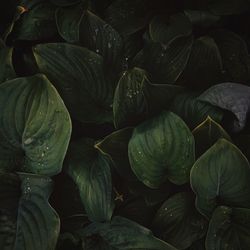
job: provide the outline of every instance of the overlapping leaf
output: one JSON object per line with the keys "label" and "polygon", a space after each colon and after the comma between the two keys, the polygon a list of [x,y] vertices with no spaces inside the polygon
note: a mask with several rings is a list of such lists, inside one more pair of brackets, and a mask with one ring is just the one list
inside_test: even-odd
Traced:
{"label": "overlapping leaf", "polygon": [[71,134],[71,121],[67,110],[62,100],[53,86],[44,75],[39,74],[25,78],[17,78],[3,83],[0,87],[0,106],[4,107],[0,115],[0,170],[6,172],[16,170],[47,175],[54,175],[61,171],[62,163],[64,159]]}

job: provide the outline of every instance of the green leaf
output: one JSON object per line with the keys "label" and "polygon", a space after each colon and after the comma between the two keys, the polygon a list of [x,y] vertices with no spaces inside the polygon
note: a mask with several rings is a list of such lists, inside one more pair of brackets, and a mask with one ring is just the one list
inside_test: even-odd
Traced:
{"label": "green leaf", "polygon": [[91,122],[102,123],[111,121],[112,117],[111,106],[113,98],[114,87],[111,83],[106,81],[104,77],[103,66],[103,60],[101,56],[85,48],[64,43],[38,44],[33,50],[38,66],[41,72],[46,74],[51,81],[55,86],[62,97],[73,118],[83,122]]}
{"label": "green leaf", "polygon": [[162,43],[166,45],[170,43],[174,40],[181,37],[191,35],[192,31],[192,26],[189,19],[182,13],[178,13],[171,16],[162,15],[158,15],[154,17],[151,21],[149,25],[149,33],[150,37],[153,42],[158,42]]}
{"label": "green leaf", "polygon": [[52,3],[58,6],[66,6],[64,7],[76,4],[82,1],[83,2],[86,0],[50,0]]}
{"label": "green leaf", "polygon": [[114,97],[113,106],[114,121],[115,127],[123,127],[135,125],[146,118],[153,114],[162,110],[166,107],[168,107],[170,103],[178,93],[182,92],[183,88],[179,86],[166,84],[151,84],[148,79],[146,71],[139,68],[134,68],[125,72],[124,72],[120,79],[116,88]]}
{"label": "green leaf", "polygon": [[143,182],[147,187],[156,188],[166,181],[169,180],[174,183],[180,185],[188,182],[189,178],[189,174],[191,167],[194,162],[194,140],[192,134],[184,122],[176,115],[174,113],[165,111],[158,116],[141,124],[134,129],[132,137],[129,142],[128,151],[129,159],[132,169],[139,180]]}
{"label": "green leaf", "polygon": [[191,247],[187,249],[190,250],[206,250],[205,247],[205,238],[201,238],[203,239],[197,241],[193,244],[191,245],[193,246],[189,246]]}
{"label": "green leaf", "polygon": [[185,249],[189,247],[197,240],[203,237],[206,233],[206,226],[207,222],[205,218],[201,216],[195,208],[194,203],[194,198],[192,194],[187,192],[178,193],[166,200],[156,213],[155,217],[153,221],[153,228],[155,233],[156,231],[157,236],[173,245],[174,246],[179,249]]}
{"label": "green leaf", "polygon": [[187,65],[183,74],[183,77],[186,83],[186,84],[200,88],[205,88],[221,81],[223,68],[222,63],[220,52],[214,40],[210,37],[206,36],[202,36],[194,41],[194,42],[190,56]]}
{"label": "green leaf", "polygon": [[68,154],[66,160],[65,166],[67,174],[72,178],[78,187],[80,194],[81,199],[90,220],[99,222],[106,221],[110,220],[113,212],[114,206],[112,195],[112,184],[110,168],[110,163],[106,157],[97,151],[94,147],[94,141],[90,139],[82,139],[70,145]]}
{"label": "green leaf", "polygon": [[12,60],[13,48],[5,47],[0,45],[0,66],[1,64],[0,71],[0,83],[2,83],[8,80],[12,79],[16,77],[16,74],[14,69]]}
{"label": "green leaf", "polygon": [[249,77],[248,73],[249,67],[248,50],[246,42],[237,34],[227,30],[220,29],[220,30],[215,31],[210,34],[215,41],[220,51],[221,56],[224,69],[228,81],[243,82],[248,81]]}
{"label": "green leaf", "polygon": [[220,139],[223,138],[227,140],[227,141],[231,141],[231,139],[227,132],[216,122],[211,118],[208,116],[204,121],[195,128],[192,132],[194,136],[196,149],[196,157],[200,156],[206,151],[214,144]]}
{"label": "green leaf", "polygon": [[238,208],[232,208],[224,206],[219,206],[221,207],[217,207],[212,216],[209,226],[208,233],[206,239],[206,250],[235,249],[250,249],[250,209]]}
{"label": "green leaf", "polygon": [[220,16],[214,14],[209,11],[201,10],[191,10],[189,9],[184,11],[185,14],[189,19],[192,24],[195,25],[206,28],[213,25],[220,20]]}
{"label": "green leaf", "polygon": [[182,118],[191,129],[193,129],[197,126],[209,116],[214,120],[217,122],[221,122],[221,121],[223,117],[223,111],[219,108],[215,107],[210,104],[203,102],[199,101],[196,94],[190,92],[186,92],[178,95],[176,97],[169,108],[169,110],[170,110],[175,113]]}
{"label": "green leaf", "polygon": [[247,116],[249,112],[250,108],[250,87],[241,84],[233,83],[222,83],[217,85],[213,86],[207,90],[199,96],[199,100],[203,101],[220,108],[229,111],[233,113],[235,117],[231,123],[230,128],[236,132],[238,132],[244,128],[246,124],[247,120]]}
{"label": "green leaf", "polygon": [[54,19],[55,8],[52,4],[42,2],[27,10],[16,23],[13,30],[13,40],[21,40],[36,41],[38,40],[45,41],[49,39],[53,39],[57,38],[58,34],[57,32],[55,18]]}
{"label": "green leaf", "polygon": [[57,239],[59,234],[60,226],[60,221],[58,216],[48,202],[49,196],[52,190],[52,183],[51,179],[42,176],[20,173],[19,176],[14,174],[1,174],[0,179],[0,248],[4,250],[13,249],[17,249],[24,250],[28,249],[47,250],[55,250]]}
{"label": "green leaf", "polygon": [[193,42],[193,37],[182,37],[177,39],[176,39],[166,46],[162,44],[153,42],[147,43],[143,49],[136,55],[133,61],[133,66],[139,67],[144,69],[148,71],[152,77],[152,80],[156,83],[163,83],[174,84],[184,70],[188,61],[190,54]]}
{"label": "green leaf", "polygon": [[157,238],[153,236],[152,232],[146,228],[143,227],[136,223],[122,217],[115,216],[110,223],[94,223],[89,226],[79,233],[84,237],[90,237],[94,235],[98,235],[114,250],[124,250],[126,249],[135,250],[139,249],[144,250],[177,250],[167,243],[162,241]]}
{"label": "green leaf", "polygon": [[44,75],[40,74],[25,78],[17,78],[3,83],[0,87],[0,106],[4,107],[0,115],[0,171],[8,172],[15,170],[51,176],[60,172],[71,134],[71,121],[67,110],[64,104],[56,90]]}
{"label": "green leaf", "polygon": [[196,201],[197,209],[203,214],[209,218],[212,214],[217,205],[224,205],[249,208],[250,206],[250,168],[249,163],[245,157],[236,146],[224,139],[221,139],[215,144],[198,159],[192,168],[190,176],[192,189],[196,194]]}
{"label": "green leaf", "polygon": [[130,139],[132,135],[133,129],[132,127],[128,127],[114,132],[107,136],[102,140],[94,146],[104,154],[109,156],[113,162],[113,164],[119,175],[123,178],[127,180],[135,180],[136,178],[131,169],[128,157],[128,144]]}

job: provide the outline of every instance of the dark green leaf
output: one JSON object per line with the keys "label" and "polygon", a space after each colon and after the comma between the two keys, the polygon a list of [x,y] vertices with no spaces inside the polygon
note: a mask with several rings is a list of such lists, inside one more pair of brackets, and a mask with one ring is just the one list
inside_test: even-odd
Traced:
{"label": "dark green leaf", "polygon": [[112,120],[111,106],[113,97],[114,87],[111,83],[106,81],[104,77],[103,66],[103,60],[101,56],[85,48],[64,43],[54,43],[50,44],[45,44],[37,45],[33,50],[40,71],[46,74],[51,81],[55,86],[62,97],[72,116],[76,119],[83,122],[91,122],[104,123]]}
{"label": "dark green leaf", "polygon": [[231,141],[230,137],[224,129],[216,122],[211,118],[208,116],[204,121],[195,128],[192,132],[194,136],[196,149],[196,157],[200,156],[206,151],[214,144],[220,139],[223,138],[229,141]]}
{"label": "dark green leaf", "polygon": [[113,212],[114,204],[112,198],[112,184],[110,168],[110,164],[108,160],[100,153],[94,149],[94,141],[90,139],[82,139],[70,145],[66,163],[65,170],[74,181],[78,187],[80,194],[81,199],[90,220],[99,222],[106,221],[110,220]]}
{"label": "dark green leaf", "polygon": [[249,163],[245,157],[237,147],[224,139],[221,139],[215,144],[199,158],[192,168],[190,176],[191,180],[191,187],[197,196],[196,201],[197,208],[200,212],[208,217],[212,215],[213,211],[217,205],[224,205],[250,208],[250,168]]}
{"label": "dark green leaf", "polygon": [[20,173],[19,176],[12,174],[1,174],[0,177],[0,247],[2,250],[17,249],[24,250],[28,249],[47,250],[54,250],[55,248],[60,228],[60,221],[58,216],[48,202],[48,199],[52,189],[52,183],[51,179],[42,176]]}
{"label": "dark green leaf", "polygon": [[229,111],[233,113],[235,117],[232,123],[231,127],[233,130],[238,132],[244,128],[247,120],[247,116],[249,112],[250,108],[250,87],[241,84],[233,83],[223,83],[211,87],[199,96],[199,100],[203,101],[215,106]]}
{"label": "dark green leaf", "polygon": [[0,86],[0,106],[4,108],[0,114],[0,170],[6,172],[16,170],[51,176],[60,172],[71,134],[71,121],[67,110],[62,100],[56,90],[44,75],[37,75],[25,78],[18,78],[6,82]]}
{"label": "dark green leaf", "polygon": [[205,235],[206,231],[206,227],[207,221],[196,210],[194,204],[194,198],[192,194],[187,192],[178,193],[166,200],[157,212],[154,219],[153,224],[154,231],[163,240],[168,242],[174,246],[179,249],[185,249],[191,246],[193,242],[201,238]]}
{"label": "dark green leaf", "polygon": [[209,226],[208,233],[206,239],[206,250],[216,250],[227,249],[234,250],[239,249],[246,250],[250,248],[250,209],[238,208],[232,208],[223,206],[219,206],[214,212],[211,220]]}
{"label": "dark green leaf", "polygon": [[177,250],[167,243],[162,241],[157,238],[153,236],[152,232],[136,223],[124,218],[116,216],[112,219],[111,223],[94,223],[89,226],[81,232],[83,237],[89,237],[93,235],[98,235],[114,250],[124,250],[126,249],[135,250],[139,249],[144,250]]}
{"label": "dark green leaf", "polygon": [[176,114],[169,112],[162,112],[160,115],[139,125],[134,129],[132,137],[129,142],[128,151],[129,155],[129,159],[132,169],[139,180],[143,182],[147,187],[156,188],[169,179],[172,182],[179,185],[188,182],[190,169],[194,161],[194,141],[193,136],[184,122]]}

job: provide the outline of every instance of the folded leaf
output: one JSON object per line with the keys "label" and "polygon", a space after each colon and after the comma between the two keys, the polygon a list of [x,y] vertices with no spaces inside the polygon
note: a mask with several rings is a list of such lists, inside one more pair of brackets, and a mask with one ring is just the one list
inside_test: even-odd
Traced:
{"label": "folded leaf", "polygon": [[162,112],[160,115],[139,125],[134,129],[132,137],[129,142],[128,151],[129,155],[129,159],[132,169],[139,180],[143,182],[147,187],[156,188],[166,181],[169,180],[174,183],[180,185],[189,182],[189,175],[191,167],[194,162],[194,141],[193,136],[187,126],[178,116],[171,112]]}
{"label": "folded leaf", "polygon": [[55,249],[60,228],[60,221],[58,216],[48,202],[48,199],[52,189],[52,183],[51,179],[42,176],[20,173],[19,176],[14,174],[1,174],[0,179],[0,248],[4,250],[13,249],[17,249],[24,250],[28,249],[47,250],[53,250]]}
{"label": "folded leaf", "polygon": [[250,168],[249,163],[245,157],[236,146],[224,139],[221,139],[215,144],[198,159],[192,168],[190,176],[192,189],[196,194],[196,205],[198,210],[207,217],[211,216],[215,208],[219,205],[250,208]]}
{"label": "folded leaf", "polygon": [[0,171],[6,172],[15,170],[51,176],[60,172],[71,134],[71,121],[67,110],[62,100],[56,90],[44,75],[40,74],[25,78],[17,78],[3,83],[0,87],[0,106],[3,107],[0,117]]}
{"label": "folded leaf", "polygon": [[249,249],[250,245],[250,209],[238,208],[232,208],[224,206],[218,206],[214,212],[210,221],[208,232],[206,239],[206,250],[235,249]]}
{"label": "folded leaf", "polygon": [[99,222],[108,221],[110,220],[113,212],[114,206],[112,195],[112,184],[110,168],[110,163],[106,157],[94,149],[94,141],[90,139],[82,139],[70,145],[65,166],[65,170],[68,174],[74,181],[78,187],[81,199],[84,206],[86,212],[90,220]]}

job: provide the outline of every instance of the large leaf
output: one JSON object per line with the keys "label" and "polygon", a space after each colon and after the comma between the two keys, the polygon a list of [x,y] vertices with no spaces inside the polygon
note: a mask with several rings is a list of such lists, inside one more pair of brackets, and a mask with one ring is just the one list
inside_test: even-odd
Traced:
{"label": "large leaf", "polygon": [[134,125],[138,124],[141,121],[153,114],[160,111],[169,106],[170,102],[174,99],[177,94],[183,91],[183,88],[179,86],[166,84],[151,84],[147,76],[147,72],[139,68],[134,68],[125,72],[124,72],[120,79],[116,88],[114,98],[113,105],[114,123],[116,127],[122,127]]}
{"label": "large leaf", "polygon": [[[139,249],[144,250],[175,250],[175,248],[168,244],[169,243],[164,242],[153,236],[152,232],[136,223],[122,217],[117,216],[112,219],[111,223],[94,223],[89,226],[79,233],[84,237],[90,237],[95,235],[99,235],[106,244],[114,250],[135,250]],[[106,249],[105,247],[101,249]]]}
{"label": "large leaf", "polygon": [[209,225],[208,233],[206,239],[206,250],[213,250],[230,249],[234,250],[239,249],[246,250],[250,248],[250,209],[238,208],[232,208],[224,206],[219,206],[214,212]]}
{"label": "large leaf", "polygon": [[168,179],[175,184],[183,184],[188,182],[190,169],[194,161],[194,140],[192,134],[184,122],[178,116],[173,113],[164,111],[158,116],[141,124],[134,129],[132,137],[129,142],[128,151],[129,155],[129,159],[132,169],[139,180],[143,182],[147,186],[153,188],[157,188]]}
{"label": "large leaf", "polygon": [[196,157],[200,156],[206,151],[215,143],[220,139],[223,138],[229,141],[231,141],[231,139],[227,132],[216,122],[211,118],[208,116],[204,121],[195,128],[192,132],[194,136],[195,141],[196,153]]}
{"label": "large leaf", "polygon": [[12,58],[13,48],[5,47],[0,45],[0,83],[1,83],[8,80],[15,78],[16,74],[14,69],[13,67]]}
{"label": "large leaf", "polygon": [[55,18],[54,19],[55,8],[52,4],[48,3],[41,2],[30,9],[23,14],[14,27],[13,32],[13,38],[19,40],[40,40],[45,41],[49,39],[55,39],[58,34],[57,32]]}
{"label": "large leaf", "polygon": [[0,248],[3,250],[17,249],[24,250],[32,249],[43,250],[54,250],[55,248],[60,228],[60,222],[57,214],[48,202],[48,199],[52,189],[52,183],[51,179],[41,176],[21,173],[19,176],[12,174],[0,174]]}
{"label": "large leaf", "polygon": [[55,89],[45,76],[41,74],[25,78],[17,78],[3,83],[0,87],[0,106],[3,107],[0,117],[0,171],[9,171],[16,170],[52,176],[60,172],[71,134],[71,121],[67,110],[63,102]]}
{"label": "large leaf", "polygon": [[198,159],[192,168],[190,176],[191,180],[191,186],[196,195],[196,204],[199,211],[203,214],[209,217],[217,205],[224,205],[250,208],[250,167],[248,161],[238,148],[226,140],[225,139],[221,139],[215,144]]}
{"label": "large leaf", "polygon": [[203,102],[202,102],[197,98],[197,94],[188,92],[184,93],[182,93],[176,96],[176,97],[169,108],[170,110],[180,116],[186,123],[191,129],[193,129],[197,126],[209,116],[214,120],[217,122],[221,122],[221,121],[223,117],[223,111],[219,108],[213,106],[213,105]]}
{"label": "large leaf", "polygon": [[153,223],[154,232],[162,239],[168,242],[174,246],[179,249],[185,249],[192,245],[192,243],[201,238],[205,235],[206,231],[206,226],[207,222],[205,218],[201,216],[195,208],[194,203],[194,198],[192,194],[187,192],[178,193],[166,200],[156,213]]}
{"label": "large leaf", "polygon": [[172,41],[180,37],[191,35],[192,31],[192,26],[190,21],[187,16],[181,13],[176,14],[168,17],[165,13],[165,15],[159,15],[154,17],[151,21],[149,25],[149,34],[152,41],[162,43],[166,45],[170,43]]}
{"label": "large leaf", "polygon": [[220,51],[221,56],[225,73],[227,76],[228,81],[242,82],[246,82],[249,78],[249,69],[248,50],[246,42],[237,34],[230,31],[224,30],[223,29],[212,32],[211,35],[214,39]]}
{"label": "large leaf", "polygon": [[46,74],[51,81],[55,86],[62,97],[72,116],[76,119],[83,122],[95,122],[100,123],[112,120],[111,107],[114,89],[114,86],[109,82],[105,81],[103,70],[103,60],[101,56],[85,48],[80,47],[64,43],[53,43],[51,44],[43,44],[36,46],[33,50],[40,71]]}
{"label": "large leaf", "polygon": [[94,149],[94,141],[90,139],[82,139],[70,145],[66,163],[65,164],[66,169],[65,170],[74,181],[78,187],[80,194],[81,199],[90,220],[100,222],[105,221],[109,221],[112,215],[114,206],[112,196],[112,184],[110,168],[110,163],[107,158],[100,153]]}
{"label": "large leaf", "polygon": [[107,136],[102,140],[95,145],[95,147],[103,153],[109,156],[113,162],[115,164],[113,164],[119,175],[123,178],[127,180],[135,180],[136,178],[131,169],[128,157],[128,144],[130,139],[132,135],[133,129],[132,127],[128,127],[114,132]]}
{"label": "large leaf", "polygon": [[199,100],[204,101],[210,104],[229,111],[233,113],[236,119],[233,120],[231,127],[234,131],[238,132],[244,128],[247,120],[247,116],[250,109],[250,87],[241,84],[233,83],[224,83],[213,86],[199,96]]}
{"label": "large leaf", "polygon": [[209,85],[213,85],[219,82],[222,77],[222,71],[223,69],[221,56],[218,48],[215,42],[212,38],[207,36],[203,36],[195,40],[192,49],[187,65],[185,69],[183,77],[186,83],[192,86],[196,86],[199,88],[205,88]]}
{"label": "large leaf", "polygon": [[134,59],[133,66],[141,67],[148,71],[152,76],[153,81],[156,83],[167,83],[171,84],[175,83],[185,68],[188,61],[192,46],[193,41],[193,37],[182,37],[177,39],[176,39],[166,46],[160,43],[154,42],[147,43],[143,49],[138,53]]}

